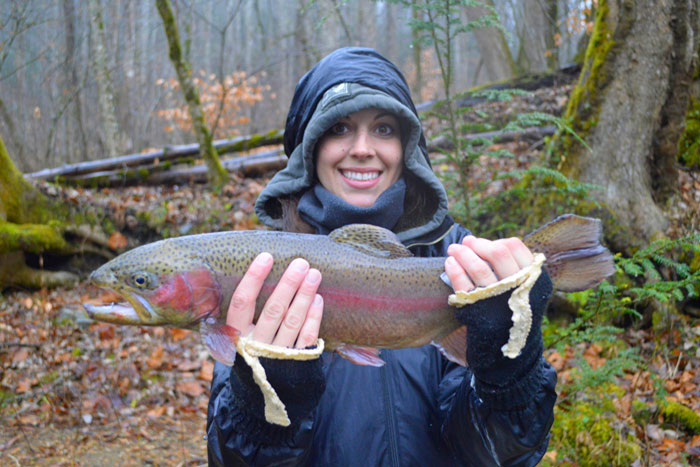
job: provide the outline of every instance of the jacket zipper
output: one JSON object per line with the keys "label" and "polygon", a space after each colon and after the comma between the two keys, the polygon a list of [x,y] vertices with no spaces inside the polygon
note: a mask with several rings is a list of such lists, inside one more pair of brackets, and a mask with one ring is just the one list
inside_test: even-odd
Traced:
{"label": "jacket zipper", "polygon": [[[398,442],[393,411],[393,400],[389,388],[389,384],[387,372],[387,364],[379,369],[382,377],[382,383],[384,395],[384,408],[386,420],[387,420],[389,441],[392,465],[399,466],[398,445],[397,447]],[[386,355],[385,362],[390,355]]]}

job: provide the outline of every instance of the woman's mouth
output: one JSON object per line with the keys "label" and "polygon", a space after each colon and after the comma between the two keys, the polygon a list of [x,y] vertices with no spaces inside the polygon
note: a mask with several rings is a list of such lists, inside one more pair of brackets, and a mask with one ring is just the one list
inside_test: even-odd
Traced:
{"label": "woman's mouth", "polygon": [[362,189],[370,188],[377,184],[380,178],[381,171],[376,170],[364,171],[360,171],[345,169],[341,169],[340,174],[348,185],[354,188],[364,188]]}

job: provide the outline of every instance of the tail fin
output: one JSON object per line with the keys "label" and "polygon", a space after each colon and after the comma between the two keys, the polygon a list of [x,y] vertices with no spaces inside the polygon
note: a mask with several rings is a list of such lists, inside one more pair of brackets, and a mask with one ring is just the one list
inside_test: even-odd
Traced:
{"label": "tail fin", "polygon": [[544,266],[551,278],[556,289],[567,292],[585,290],[596,285],[616,271],[612,255],[599,241],[602,233],[600,220],[566,213],[528,235],[522,240],[534,252],[542,252],[547,258]]}

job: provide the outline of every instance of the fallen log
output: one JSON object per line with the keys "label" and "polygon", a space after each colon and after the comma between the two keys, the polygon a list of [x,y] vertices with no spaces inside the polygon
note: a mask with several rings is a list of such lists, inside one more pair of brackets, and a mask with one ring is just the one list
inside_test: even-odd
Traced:
{"label": "fallen log", "polygon": [[[138,184],[171,184],[202,183],[207,181],[207,167],[201,164],[192,167],[176,168],[168,168],[163,165],[150,167],[146,171],[142,168],[137,169],[104,171],[79,175],[65,178],[64,183],[86,186],[122,186]],[[237,171],[246,176],[256,175],[271,170],[278,170],[284,167],[288,161],[281,148],[255,154],[222,160],[223,167],[230,172]]]}
{"label": "fallen log", "polygon": [[[194,143],[183,145],[170,145],[158,150],[135,154],[126,155],[107,159],[70,164],[66,164],[60,167],[38,171],[33,173],[25,174],[25,177],[53,181],[59,178],[75,177],[79,175],[111,171],[119,169],[124,170],[131,167],[148,166],[153,166],[156,162],[173,161],[187,157],[199,155],[199,145]],[[262,146],[282,144],[283,130],[274,130],[264,134],[257,134],[230,139],[214,141],[214,145],[219,154],[244,151]]]}
{"label": "fallen log", "polygon": [[[511,142],[516,140],[529,141],[538,141],[547,136],[553,135],[556,131],[556,126],[551,126],[527,128],[519,131],[508,131],[510,132],[494,131],[469,135],[463,136],[466,140],[478,143],[482,140],[486,141],[491,140],[495,143]],[[440,150],[451,150],[454,148],[451,141],[446,136],[442,135],[431,140],[428,145],[428,151],[432,152]]]}

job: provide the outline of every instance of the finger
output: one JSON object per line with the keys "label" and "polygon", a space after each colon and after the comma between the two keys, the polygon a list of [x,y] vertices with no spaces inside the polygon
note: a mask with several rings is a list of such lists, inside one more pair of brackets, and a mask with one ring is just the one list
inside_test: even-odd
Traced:
{"label": "finger", "polygon": [[473,283],[477,286],[485,286],[495,282],[498,280],[489,263],[478,255],[468,246],[453,244],[448,247],[448,255],[453,257],[466,272]]}
{"label": "finger", "polygon": [[473,283],[467,275],[466,271],[462,268],[454,257],[448,256],[445,261],[445,271],[455,291],[469,291],[475,288]]}
{"label": "finger", "polygon": [[501,240],[509,249],[515,260],[521,269],[532,264],[534,260],[534,256],[527,246],[523,243],[521,239],[514,237]]}
{"label": "finger", "polygon": [[495,241],[469,236],[463,240],[463,245],[467,246],[473,250],[477,255],[488,263],[498,279],[502,279],[518,272],[521,268],[514,258],[510,250],[504,242]]}
{"label": "finger", "polygon": [[298,348],[306,348],[315,344],[318,338],[322,319],[324,302],[322,296],[317,293],[306,315],[306,318],[301,328],[295,347]]}
{"label": "finger", "polygon": [[246,334],[251,326],[254,318],[256,301],[265,280],[272,268],[273,262],[273,258],[270,253],[264,252],[257,256],[246,272],[233,293],[228,309],[227,316],[227,325],[228,325]]}
{"label": "finger", "polygon": [[310,269],[295,296],[271,344],[286,347],[292,347],[297,340],[301,328],[306,319],[307,313],[315,298],[316,293],[321,281],[321,273],[316,269]]}
{"label": "finger", "polygon": [[281,322],[287,312],[288,308],[305,277],[309,268],[309,263],[305,260],[301,258],[297,258],[290,263],[283,275],[264,306],[253,331],[253,339],[263,343],[271,343],[279,328]]}

